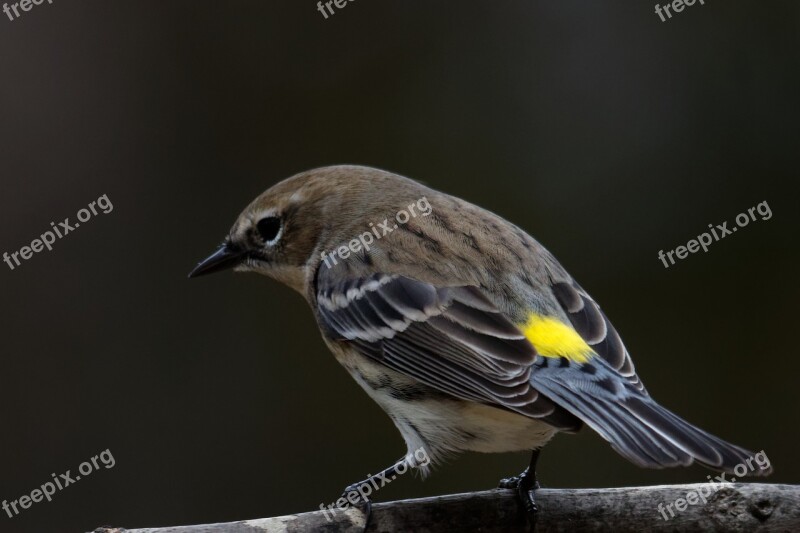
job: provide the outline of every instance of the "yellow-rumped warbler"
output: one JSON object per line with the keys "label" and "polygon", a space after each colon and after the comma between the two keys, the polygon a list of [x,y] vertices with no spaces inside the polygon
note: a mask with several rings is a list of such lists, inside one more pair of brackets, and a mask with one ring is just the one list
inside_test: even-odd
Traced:
{"label": "yellow-rumped warbler", "polygon": [[[239,271],[254,271],[278,280],[300,292],[310,304],[327,346],[363,389],[388,413],[407,443],[408,456],[377,476],[394,475],[398,465],[411,464],[426,474],[429,466],[416,464],[413,451],[423,448],[432,462],[458,451],[499,452],[533,450],[530,466],[519,476],[501,481],[503,487],[514,488],[535,525],[535,465],[539,450],[558,431],[575,432],[585,423],[611,444],[618,453],[641,467],[662,468],[696,463],[726,473],[753,457],[751,453],[698,429],[656,403],[647,393],[620,338],[600,308],[545,248],[521,229],[482,208],[388,172],[359,166],[334,166],[304,172],[275,185],[253,201],[237,219],[221,247],[192,271],[190,277],[230,268]],[[771,469],[766,468],[750,474],[767,475]]]}

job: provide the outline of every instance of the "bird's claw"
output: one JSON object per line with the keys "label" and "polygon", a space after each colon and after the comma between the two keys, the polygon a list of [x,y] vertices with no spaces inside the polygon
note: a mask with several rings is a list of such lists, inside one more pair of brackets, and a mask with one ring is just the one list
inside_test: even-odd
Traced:
{"label": "bird's claw", "polygon": [[498,488],[511,489],[516,491],[518,499],[522,505],[526,513],[531,530],[531,532],[535,532],[538,515],[538,507],[535,500],[535,490],[539,490],[540,486],[534,474],[529,473],[529,469],[526,469],[523,473],[517,476],[502,479],[499,483]]}
{"label": "bird's claw", "polygon": [[505,489],[516,489],[519,485],[520,480],[520,476],[514,476],[512,477],[506,478],[499,480],[498,488]]}
{"label": "bird's claw", "polygon": [[[363,532],[366,532],[370,521],[372,510],[372,501],[360,491],[358,489],[364,482],[350,485],[344,489],[340,499],[344,499],[346,503],[344,508],[353,507],[357,508],[364,513],[365,517]],[[349,497],[355,492],[357,495],[357,503],[353,504]]]}

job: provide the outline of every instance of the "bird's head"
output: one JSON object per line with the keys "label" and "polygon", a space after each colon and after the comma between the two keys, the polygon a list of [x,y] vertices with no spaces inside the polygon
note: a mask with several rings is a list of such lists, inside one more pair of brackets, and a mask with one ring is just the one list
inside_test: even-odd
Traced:
{"label": "bird's head", "polygon": [[415,182],[378,169],[356,166],[333,166],[312,170],[295,175],[271,187],[250,203],[237,218],[223,242],[215,252],[199,263],[188,276],[194,277],[229,269],[237,271],[252,271],[268,276],[304,293],[309,278],[319,264],[323,252],[351,239],[365,230],[366,221],[379,219],[391,197],[413,198],[412,188],[422,187]]}

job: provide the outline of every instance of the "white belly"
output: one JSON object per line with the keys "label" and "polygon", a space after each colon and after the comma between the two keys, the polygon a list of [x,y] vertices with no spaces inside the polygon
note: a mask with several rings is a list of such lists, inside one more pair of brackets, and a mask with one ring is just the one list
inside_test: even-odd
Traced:
{"label": "white belly", "polygon": [[[349,350],[345,353],[335,349],[337,358],[360,385],[390,416],[406,442],[410,456],[421,448],[434,464],[449,454],[464,451],[472,451],[488,453],[527,451],[539,448],[548,442],[556,432],[555,428],[538,420],[502,409],[454,398],[438,392],[412,379]],[[427,474],[428,467],[422,467],[423,476]]]}

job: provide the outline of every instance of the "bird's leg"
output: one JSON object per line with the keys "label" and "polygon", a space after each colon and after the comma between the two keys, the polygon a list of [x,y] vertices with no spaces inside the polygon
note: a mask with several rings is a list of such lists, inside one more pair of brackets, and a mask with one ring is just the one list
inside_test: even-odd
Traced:
{"label": "bird's leg", "polygon": [[395,479],[399,473],[404,473],[411,467],[404,457],[395,464],[379,473],[371,476],[364,480],[350,485],[346,487],[340,499],[347,500],[345,506],[365,506],[364,512],[366,516],[364,526],[364,532],[366,532],[371,516],[371,501],[369,497],[372,492],[377,491],[389,482]]}
{"label": "bird's leg", "polygon": [[539,458],[540,450],[533,450],[529,466],[518,476],[502,479],[499,484],[499,488],[507,488],[517,490],[517,496],[527,515],[531,527],[531,531],[535,531],[538,511],[538,507],[535,501],[534,491],[540,488],[539,484],[536,477],[536,464]]}

